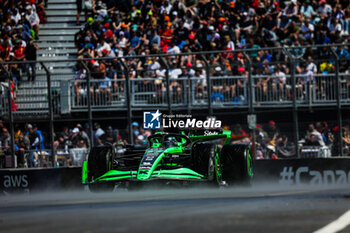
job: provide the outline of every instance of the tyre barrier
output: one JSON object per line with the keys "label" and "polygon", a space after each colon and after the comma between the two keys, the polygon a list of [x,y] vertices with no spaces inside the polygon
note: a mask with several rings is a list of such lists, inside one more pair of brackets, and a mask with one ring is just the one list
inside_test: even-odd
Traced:
{"label": "tyre barrier", "polygon": [[[253,184],[266,183],[272,185],[345,185],[350,186],[350,158],[316,158],[312,159],[289,159],[267,160],[254,160],[254,173]],[[81,182],[81,167],[69,167],[64,168],[45,168],[23,169],[0,169],[0,193],[25,192],[31,192],[75,190],[83,190],[84,188]]]}

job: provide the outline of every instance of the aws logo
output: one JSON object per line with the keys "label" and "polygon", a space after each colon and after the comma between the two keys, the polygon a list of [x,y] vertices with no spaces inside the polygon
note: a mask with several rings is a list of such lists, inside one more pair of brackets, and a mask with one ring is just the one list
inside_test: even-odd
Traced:
{"label": "aws logo", "polygon": [[27,188],[28,186],[28,176],[26,175],[5,175],[4,178],[3,183],[3,187],[8,188]]}

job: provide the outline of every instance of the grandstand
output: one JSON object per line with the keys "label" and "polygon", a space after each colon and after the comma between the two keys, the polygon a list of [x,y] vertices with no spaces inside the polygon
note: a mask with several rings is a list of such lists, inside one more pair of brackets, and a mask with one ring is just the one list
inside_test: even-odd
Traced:
{"label": "grandstand", "polygon": [[[150,1],[90,1],[93,7],[82,9],[89,15],[80,19],[82,25],[77,25],[77,4],[75,0],[48,0],[46,6],[42,0],[35,4],[26,3],[17,9],[30,8],[40,15],[40,31],[35,35],[36,26],[31,25],[34,42],[38,45],[35,82],[26,81],[28,71],[24,68],[31,63],[16,56],[16,44],[30,41],[20,30],[27,22],[16,21],[16,6],[3,6],[14,18],[1,29],[1,72],[4,77],[2,86],[4,90],[1,96],[1,118],[11,124],[32,121],[50,122],[53,131],[53,121],[70,121],[89,122],[118,119],[130,126],[127,137],[131,137],[131,122],[135,119],[140,122],[142,111],[158,109],[170,113],[176,111],[200,116],[217,115],[227,119],[228,125],[234,124],[229,119],[234,114],[244,116],[248,113],[256,113],[267,123],[266,112],[287,112],[294,117],[285,121],[293,121],[293,131],[288,133],[294,144],[299,144],[299,118],[306,119],[300,112],[320,112],[335,111],[336,115],[325,115],[326,120],[334,121],[333,126],[339,126],[337,137],[341,138],[344,117],[350,104],[350,54],[349,50],[350,6],[346,1],[334,2],[322,0],[318,2],[290,1],[214,1],[180,1],[176,0]],[[12,99],[8,86],[15,85]],[[6,46],[15,54],[7,53]],[[10,99],[14,100],[15,105],[9,105]],[[23,37],[21,41],[17,43],[18,37]]]}
{"label": "grandstand", "polygon": [[[86,63],[90,69],[93,86],[97,86],[104,72],[94,75],[103,67],[109,69],[109,64],[104,64],[94,67],[95,59],[142,55],[146,57],[133,58],[135,63],[126,62],[132,74],[130,78],[157,78],[153,67],[175,67],[182,69],[190,65],[210,66],[209,75],[226,77],[233,76],[226,90],[220,90],[225,97],[219,103],[236,107],[248,107],[248,84],[239,81],[239,71],[246,76],[248,60],[238,50],[257,49],[246,54],[251,61],[253,80],[253,102],[259,107],[279,102],[282,107],[291,104],[291,88],[290,77],[292,73],[288,66],[286,51],[290,53],[292,59],[296,59],[297,66],[295,70],[298,100],[303,105],[333,105],[336,101],[334,86],[330,79],[321,88],[321,83],[310,85],[317,88],[305,90],[303,75],[307,75],[311,64],[315,77],[312,82],[320,82],[324,77],[331,78],[335,70],[334,62],[327,63],[328,57],[332,55],[328,48],[320,52],[309,46],[333,43],[346,43],[349,30],[349,6],[344,1],[339,4],[323,2],[313,4],[296,1],[247,2],[233,1],[203,1],[193,5],[176,1],[163,1],[159,2],[145,1],[123,4],[123,1],[92,1],[93,5],[88,21],[82,26],[76,26],[77,5],[75,0],[54,1],[49,0],[45,9],[47,20],[40,25],[40,39],[35,42],[39,47],[37,61],[45,61],[45,66],[50,72],[52,82],[51,87],[57,106],[56,113],[66,113],[83,111],[87,104],[79,101],[81,93],[77,93],[77,84],[84,81],[73,82],[77,75],[85,76],[86,70],[73,60],[78,57],[94,59]],[[22,114],[46,115],[48,107],[46,73],[42,65],[37,63],[36,83],[23,82],[18,87],[16,93],[17,115]],[[111,88],[105,96],[100,96],[99,90],[94,89],[92,95],[96,97],[92,103],[92,108],[101,111],[111,108],[117,110],[126,106],[125,88]],[[217,56],[221,53],[204,53],[206,61],[195,56],[183,56],[173,59],[166,57],[165,62],[155,61],[156,66],[143,64],[149,53],[160,53],[171,54],[189,52],[214,51],[212,50],[235,50],[235,53],[228,54],[226,59],[210,58],[211,55]],[[193,84],[195,91],[200,91],[189,97],[185,90],[179,91],[184,86],[181,80],[175,98],[180,103],[173,103],[174,108],[185,108],[183,101],[193,106],[210,105],[208,95],[198,81]],[[132,106],[142,108],[149,103],[154,105],[153,89],[141,90],[133,79],[130,85]],[[340,72],[344,74],[340,90],[342,102],[347,102],[349,88],[347,77],[346,61],[340,65]],[[118,79],[113,86],[117,86],[123,77],[121,64],[113,64]],[[349,57],[348,49],[339,47],[338,55],[343,59]],[[274,46],[287,48],[305,46],[299,49],[259,49]],[[276,76],[282,75],[282,83],[275,85],[279,81],[268,77],[270,75]],[[161,107],[167,105],[165,98],[155,101]],[[275,66],[272,62],[278,62],[278,59],[284,59],[284,66]],[[78,90],[86,95],[86,90],[79,85]],[[269,70],[262,70],[266,63],[270,63]],[[293,32],[293,22],[298,29]],[[105,102],[110,102],[104,109]]]}

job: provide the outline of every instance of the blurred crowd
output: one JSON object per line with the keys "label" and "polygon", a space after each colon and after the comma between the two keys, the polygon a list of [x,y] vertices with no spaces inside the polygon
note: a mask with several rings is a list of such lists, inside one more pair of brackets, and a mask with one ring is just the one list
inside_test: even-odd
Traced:
{"label": "blurred crowd", "polygon": [[[34,41],[39,39],[40,23],[45,23],[46,21],[45,7],[46,1],[40,0],[22,0],[20,1],[0,1],[0,19],[1,23],[0,30],[0,61],[36,61],[36,52],[38,48]],[[14,83],[19,84],[22,80],[22,74],[27,73],[28,81],[34,81],[36,69],[35,63],[24,65],[10,65],[6,68],[12,75]]]}
{"label": "blurred crowd", "polygon": [[36,64],[38,47],[33,41],[39,39],[39,32],[40,28],[39,24],[46,22],[45,6],[47,1],[41,0],[20,0],[18,1],[0,1],[0,62],[15,61],[31,61],[31,63],[25,64],[15,64],[5,65],[4,69],[11,74],[10,87],[7,81],[8,77],[2,67],[0,69],[1,74],[0,79],[1,84],[0,88],[2,93],[5,88],[11,88],[12,100],[12,110],[16,111],[18,106],[14,103],[16,89],[21,83],[23,79],[23,76],[26,76],[28,81],[34,81],[36,74]]}
{"label": "blurred crowd", "polygon": [[271,47],[283,45],[296,45],[340,43],[348,40],[350,16],[350,5],[348,1],[328,1],[324,0],[316,1],[297,1],[255,0],[245,1],[237,0],[227,1],[205,0],[197,1],[163,0],[159,1],[149,0],[126,1],[120,0],[92,0],[92,10],[87,10],[89,15],[84,29],[76,35],[76,44],[80,52],[81,57],[119,57],[125,55],[135,55],[161,53],[177,54],[181,52],[219,50],[235,50],[235,48],[248,48]]}
{"label": "blurred crowd", "polygon": [[[344,61],[340,62],[340,73],[349,73],[350,62],[349,41],[350,3],[346,1],[297,1],[256,0],[246,1],[217,1],[213,0],[191,1],[168,0],[156,1],[127,1],[117,0],[101,1],[91,1],[91,9],[86,9],[86,23],[84,28],[76,34],[75,39],[79,58],[91,58],[85,62],[92,73],[92,78],[101,81],[90,89],[93,97],[102,93],[109,104],[113,98],[111,94],[125,91],[122,82],[126,75],[139,81],[135,90],[139,92],[155,92],[157,98],[162,98],[166,95],[165,75],[167,69],[172,80],[171,89],[180,100],[184,90],[184,83],[175,79],[184,77],[195,79],[194,83],[195,95],[201,98],[207,89],[205,62],[202,56],[193,55],[175,56],[179,53],[222,50],[228,53],[209,53],[205,55],[210,67],[210,76],[242,76],[240,78],[214,83],[212,101],[232,100],[237,103],[242,99],[247,99],[243,89],[247,86],[247,60],[241,52],[228,52],[240,49],[256,49],[256,51],[246,51],[253,64],[252,75],[261,75],[269,77],[255,79],[256,96],[260,96],[261,100],[266,100],[273,95],[279,100],[288,100],[292,98],[291,90],[290,67],[287,56],[282,49],[266,49],[270,47],[282,47],[287,48],[296,61],[295,72],[298,77],[296,84],[299,98],[306,99],[306,85],[316,89],[316,94],[321,97],[327,94],[320,84],[312,85],[313,77],[318,74],[327,75],[335,72],[335,61],[328,58],[335,58],[329,48],[314,49],[313,45],[341,44],[330,48]],[[78,63],[75,88],[79,100],[81,92],[86,93],[86,87],[82,87],[80,82],[86,78],[86,70]],[[167,67],[158,57],[146,56],[151,54],[174,54],[165,58]],[[117,59],[121,56],[143,55],[146,57],[136,58]],[[127,65],[129,73],[125,72],[122,62]],[[345,79],[347,87],[350,88],[350,79]],[[99,60],[95,58],[116,58],[108,60]],[[157,80],[141,80],[146,78],[152,78]]]}
{"label": "blurred crowd", "polygon": [[[339,155],[340,153],[339,126],[335,125],[332,128],[326,121],[308,124],[301,133],[298,141],[301,157],[308,158],[323,157],[327,157]],[[292,132],[285,128],[281,129],[276,123],[275,121],[271,120],[266,125],[256,124],[256,159],[268,159],[289,158],[296,157],[296,146],[293,137]],[[350,156],[350,146],[349,125],[345,125],[342,129],[343,156]],[[232,133],[234,135],[247,135],[247,134],[240,124],[236,124],[233,128]],[[247,138],[235,141],[233,143],[249,142],[252,138]]]}
{"label": "blurred crowd", "polygon": [[[69,156],[71,149],[85,149],[84,154],[93,146],[101,146],[111,144],[115,146],[123,144],[129,144],[128,129],[124,129],[120,130],[111,126],[104,127],[102,128],[98,122],[94,122],[93,128],[92,143],[91,141],[90,132],[88,123],[82,124],[78,123],[74,127],[70,128],[65,126],[60,130],[54,132],[54,147],[57,155],[65,155]],[[17,123],[14,128],[15,150],[18,158],[18,162],[22,167],[25,163],[27,167],[34,167],[39,166],[39,156],[49,156],[51,145],[49,133],[47,130],[41,130],[37,124],[26,124],[22,126]],[[11,139],[9,129],[0,122],[0,167],[3,167],[4,155],[10,154],[11,148]],[[147,138],[152,132],[148,130],[145,130],[139,126],[138,122],[133,122],[132,125],[133,139],[136,146],[144,147],[147,143]]]}
{"label": "blurred crowd", "polygon": [[[85,155],[92,146],[101,146],[111,144],[115,146],[130,144],[128,133],[130,129],[118,129],[112,126],[100,127],[102,126],[96,121],[93,126],[92,144],[90,138],[90,131],[88,123],[82,124],[79,123],[70,128],[63,126],[62,130],[57,130],[54,134],[54,147],[57,155],[65,156],[70,163],[73,151],[80,148]],[[290,158],[296,157],[296,147],[290,127],[283,124],[281,128],[275,121],[271,120],[264,124],[257,124],[255,131],[256,135],[255,140],[255,144],[256,152],[255,159],[267,159]],[[340,141],[338,136],[339,128],[337,125],[329,125],[325,120],[302,126],[299,140],[298,140],[301,156],[310,158],[335,156],[340,154]],[[49,134],[48,130],[42,130],[35,124],[26,124],[22,126],[16,124],[14,129],[15,131],[15,148],[19,166],[35,167],[44,165],[38,161],[44,157],[49,158],[51,145]],[[153,132],[140,126],[138,122],[134,121],[131,126],[132,138],[136,147],[147,147],[147,139]],[[11,141],[9,129],[0,122],[0,167],[4,166],[5,155],[9,155],[11,148]],[[252,143],[252,132],[238,124],[230,126],[224,126],[223,129],[232,131],[232,135],[239,136],[247,136],[234,139],[230,143]],[[342,142],[343,144],[343,154],[350,157],[350,144],[349,125],[344,125]]]}

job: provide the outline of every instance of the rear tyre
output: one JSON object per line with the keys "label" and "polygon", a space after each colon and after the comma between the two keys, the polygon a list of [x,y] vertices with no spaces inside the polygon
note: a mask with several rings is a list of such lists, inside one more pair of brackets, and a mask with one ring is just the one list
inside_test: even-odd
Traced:
{"label": "rear tyre", "polygon": [[195,143],[192,149],[193,169],[195,171],[200,174],[204,175],[209,181],[216,182],[215,163],[214,158],[215,160],[216,147],[214,144],[204,143]]}
{"label": "rear tyre", "polygon": [[[87,162],[88,178],[89,183],[104,174],[109,170],[110,170],[111,164],[110,165],[111,160],[111,156],[110,155],[112,151],[112,147],[95,147],[90,151]],[[114,182],[98,182],[100,183],[95,183],[89,184],[89,188],[91,192],[94,192],[113,191],[114,187]]]}
{"label": "rear tyre", "polygon": [[232,145],[225,145],[222,149],[220,156],[221,165],[222,171],[222,180],[226,182],[229,185],[251,185],[253,173],[252,170],[252,159],[250,153],[250,149],[248,144],[236,144]]}

